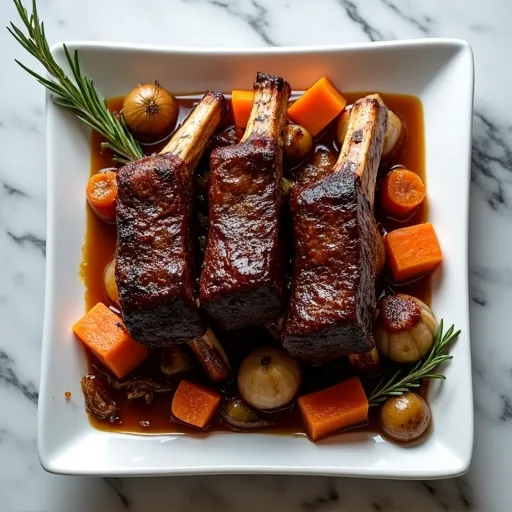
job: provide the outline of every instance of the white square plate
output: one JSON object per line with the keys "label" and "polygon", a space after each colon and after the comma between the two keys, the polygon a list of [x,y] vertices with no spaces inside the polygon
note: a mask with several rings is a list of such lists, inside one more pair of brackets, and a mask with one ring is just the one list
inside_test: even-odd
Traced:
{"label": "white square plate", "polygon": [[[304,89],[326,74],[341,91],[372,91],[413,94],[423,101],[430,219],[435,225],[446,260],[434,276],[433,309],[439,317],[463,330],[451,352],[455,359],[445,367],[447,381],[431,390],[430,400],[434,421],[432,432],[422,444],[404,447],[383,440],[379,435],[367,432],[349,433],[315,444],[302,437],[255,434],[218,433],[199,437],[170,435],[140,436],[97,431],[88,423],[79,382],[88,369],[83,350],[73,335],[70,327],[84,312],[84,287],[78,276],[86,223],[84,191],[90,168],[90,133],[74,117],[47,100],[47,160],[48,188],[47,285],[39,411],[38,449],[43,468],[56,473],[92,475],[157,475],[211,473],[281,473],[339,475],[390,478],[434,478],[456,476],[468,470],[473,446],[473,411],[468,308],[468,202],[473,96],[473,59],[469,44],[454,40],[422,40],[329,47],[249,49],[191,49],[91,43],[70,43],[69,49],[79,49],[83,72],[93,79],[96,87],[104,96],[121,96],[135,84],[158,79],[168,90],[179,93],[247,88],[259,70],[285,77],[296,91]],[[61,44],[52,49],[59,63],[65,63]],[[70,402],[64,399],[65,390],[73,393]]]}

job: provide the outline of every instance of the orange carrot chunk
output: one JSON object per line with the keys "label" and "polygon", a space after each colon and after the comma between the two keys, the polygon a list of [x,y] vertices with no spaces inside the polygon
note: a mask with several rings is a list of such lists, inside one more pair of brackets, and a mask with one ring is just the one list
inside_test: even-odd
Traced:
{"label": "orange carrot chunk", "polygon": [[329,388],[303,396],[298,399],[298,404],[308,436],[315,441],[333,432],[365,421],[368,416],[369,403],[359,377],[353,377]]}
{"label": "orange carrot chunk", "polygon": [[385,238],[386,255],[395,281],[404,281],[409,280],[432,271],[442,262],[442,254],[438,239],[433,226],[431,223],[425,223],[395,230],[387,234]]}
{"label": "orange carrot chunk", "polygon": [[134,341],[129,335],[127,330],[120,317],[103,304],[98,303],[81,319],[73,326],[73,331],[81,340],[110,371],[119,378],[123,378],[143,361],[148,355],[148,351],[145,346]]}
{"label": "orange carrot chunk", "polygon": [[116,221],[116,203],[118,192],[116,178],[116,172],[112,171],[104,171],[93,175],[89,180],[86,187],[86,195],[89,205],[97,216],[104,221],[112,223]]}
{"label": "orange carrot chunk", "polygon": [[405,216],[420,205],[425,197],[425,187],[423,182],[419,176],[413,172],[403,168],[392,170],[383,181],[381,188],[381,202],[382,206],[386,212],[400,216]]}
{"label": "orange carrot chunk", "polygon": [[251,113],[254,95],[254,91],[238,90],[232,90],[231,102],[235,126],[243,129],[247,124]]}
{"label": "orange carrot chunk", "polygon": [[317,135],[334,119],[342,112],[348,102],[343,96],[333,85],[327,77],[323,77],[314,84],[298,99],[288,108],[288,116],[296,123],[301,125],[309,131],[313,137]]}
{"label": "orange carrot chunk", "polygon": [[221,398],[220,394],[203,386],[190,382],[186,380],[182,380],[179,385],[172,400],[171,411],[174,416],[185,423],[192,425],[199,428],[203,428],[207,426],[219,406]]}

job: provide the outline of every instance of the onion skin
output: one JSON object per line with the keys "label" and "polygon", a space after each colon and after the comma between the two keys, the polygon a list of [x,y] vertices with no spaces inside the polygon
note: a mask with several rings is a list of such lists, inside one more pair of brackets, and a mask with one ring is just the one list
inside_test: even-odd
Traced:
{"label": "onion skin", "polygon": [[106,294],[109,300],[117,306],[119,307],[119,297],[117,284],[115,278],[115,258],[105,267],[103,279],[104,279],[104,286]]}
{"label": "onion skin", "polygon": [[263,411],[273,410],[284,407],[291,402],[299,390],[301,382],[301,370],[297,361],[281,348],[270,346],[256,349],[245,358],[240,367],[237,380],[240,393],[242,397],[250,406]]}
{"label": "onion skin", "polygon": [[283,154],[286,160],[297,163],[303,161],[311,152],[313,148],[313,140],[311,134],[302,126],[294,124],[290,124],[285,127],[284,145],[283,148]]}
{"label": "onion skin", "polygon": [[179,112],[179,106],[177,100],[166,90],[157,83],[141,85],[132,90],[125,98],[123,104],[123,116],[127,126],[135,135],[149,138],[170,133],[175,127]]}
{"label": "onion skin", "polygon": [[345,109],[342,113],[338,121],[335,135],[335,139],[340,149],[342,148],[345,137],[348,130],[349,119],[350,115],[350,109]]}
{"label": "onion skin", "polygon": [[240,398],[229,398],[221,410],[221,416],[224,422],[236,431],[244,431],[259,428],[271,427],[274,423],[271,418],[265,418],[259,415],[256,411],[251,408]]}
{"label": "onion skin", "polygon": [[393,440],[399,442],[408,442],[416,440],[423,435],[430,425],[431,417],[430,409],[424,399],[416,393],[408,393],[398,396],[388,398],[381,407],[379,413],[379,424],[386,435]]}
{"label": "onion skin", "polygon": [[403,127],[402,122],[398,116],[390,109],[388,109],[388,118],[386,130],[384,138],[384,142],[382,156],[385,157],[389,157],[393,155],[398,149],[403,138]]}
{"label": "onion skin", "polygon": [[414,363],[423,358],[433,346],[438,327],[437,323],[430,308],[417,298],[404,294],[398,294],[394,296],[383,297],[379,305],[379,314],[374,326],[374,335],[377,348],[385,356],[399,363]]}

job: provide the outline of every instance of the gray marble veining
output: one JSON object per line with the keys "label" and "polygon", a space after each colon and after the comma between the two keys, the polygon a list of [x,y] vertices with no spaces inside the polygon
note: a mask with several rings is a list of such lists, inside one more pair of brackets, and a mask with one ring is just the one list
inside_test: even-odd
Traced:
{"label": "gray marble veining", "polygon": [[[122,0],[74,2],[67,0],[39,0],[39,7],[51,42],[68,39],[114,40],[162,44],[240,46],[318,44],[434,36],[458,37],[470,40],[475,54],[476,80],[470,228],[470,274],[472,345],[474,370],[476,438],[473,466],[466,477],[438,482],[395,482],[299,477],[235,477],[138,479],[86,479],[48,475],[40,468],[36,452],[36,421],[44,287],[45,237],[44,91],[15,65],[13,58],[29,60],[4,29],[0,31],[2,81],[0,99],[0,314],[0,510],[5,512],[132,511],[290,511],[472,511],[499,512],[512,509],[509,476],[512,469],[512,346],[508,321],[512,297],[512,109],[510,60],[512,3],[505,0],[430,0],[190,0]],[[0,27],[17,18],[11,0],[3,0],[0,6]]]}

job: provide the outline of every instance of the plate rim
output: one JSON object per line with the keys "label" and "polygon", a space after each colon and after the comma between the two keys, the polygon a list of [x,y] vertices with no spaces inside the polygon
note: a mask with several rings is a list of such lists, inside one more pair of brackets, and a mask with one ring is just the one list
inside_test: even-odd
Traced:
{"label": "plate rim", "polygon": [[[451,38],[428,38],[393,41],[355,43],[336,45],[321,45],[270,47],[189,47],[115,42],[77,41],[72,40],[54,44],[51,48],[52,55],[62,52],[64,43],[70,50],[110,50],[127,52],[150,52],[163,54],[236,56],[243,55],[340,53],[347,51],[377,51],[386,49],[423,47],[428,46],[450,47],[467,53],[468,58],[466,71],[469,71],[470,103],[469,107],[472,120],[474,89],[474,59],[470,44],[466,40]],[[421,479],[447,478],[462,475],[469,469],[474,446],[474,411],[471,407],[470,444],[466,458],[459,464],[444,468],[435,473],[419,469],[412,475],[399,471],[369,469],[353,471],[339,467],[293,466],[270,467],[248,465],[227,467],[217,466],[197,466],[193,469],[173,467],[151,471],[126,468],[116,471],[78,471],[74,468],[70,469],[56,463],[55,452],[46,452],[43,446],[42,434],[44,430],[42,408],[38,409],[38,427],[37,442],[39,459],[44,469],[50,472],[60,474],[89,475],[148,476],[203,474],[282,474],[339,476],[390,479],[396,478]],[[49,377],[48,372],[50,357],[49,342],[52,307],[50,303],[54,295],[53,288],[55,284],[52,261],[55,244],[53,240],[52,218],[54,214],[53,189],[50,185],[51,165],[51,137],[47,135],[46,142],[47,210],[46,214],[47,228],[47,252],[45,276],[46,280],[44,306],[43,337],[41,359],[39,403],[43,402]],[[466,207],[464,227],[466,243],[463,254],[467,277],[464,286],[467,326],[462,326],[468,339],[467,354],[469,358],[470,401],[473,405],[471,361],[469,302],[469,279],[468,268],[470,161],[470,155],[464,197]],[[48,104],[52,99],[47,91],[46,98],[46,114],[47,134],[49,125]],[[471,151],[472,121],[467,135],[469,154]]]}

